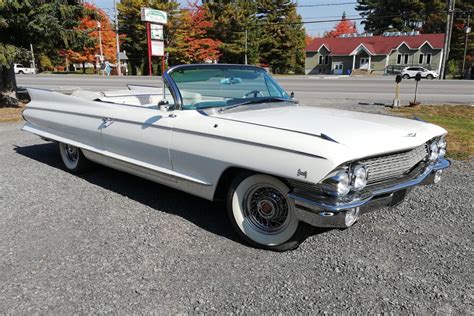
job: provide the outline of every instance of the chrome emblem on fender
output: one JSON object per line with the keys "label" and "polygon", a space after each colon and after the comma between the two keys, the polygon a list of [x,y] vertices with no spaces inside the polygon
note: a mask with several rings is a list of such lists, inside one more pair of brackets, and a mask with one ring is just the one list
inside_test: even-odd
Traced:
{"label": "chrome emblem on fender", "polygon": [[301,169],[298,169],[297,173],[297,177],[300,177],[301,176],[305,178],[306,180],[307,176],[307,171],[301,171]]}

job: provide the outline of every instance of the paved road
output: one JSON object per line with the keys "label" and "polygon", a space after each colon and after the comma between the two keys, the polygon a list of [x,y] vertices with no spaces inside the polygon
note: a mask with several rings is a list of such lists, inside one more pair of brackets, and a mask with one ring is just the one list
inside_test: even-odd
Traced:
{"label": "paved road", "polygon": [[[310,105],[329,105],[336,103],[374,102],[391,104],[394,96],[394,86],[393,77],[359,78],[333,78],[314,76],[276,76],[277,81],[289,92],[294,91],[298,100]],[[33,87],[63,91],[70,91],[78,88],[82,89],[99,91],[124,88],[127,83],[157,85],[161,85],[161,77],[113,77],[107,78],[90,75],[41,75],[31,76],[24,75],[16,77],[20,86]],[[426,104],[474,104],[474,81],[455,81],[423,80],[420,85],[418,99]],[[413,99],[415,84],[414,80],[403,80],[401,87],[401,96],[402,102],[407,103]]]}
{"label": "paved road", "polygon": [[472,270],[472,212],[474,184],[473,163],[455,161],[438,186],[416,188],[404,203],[392,209],[385,208],[373,213],[365,214],[356,225],[346,230],[317,230],[294,252],[276,253],[254,249],[242,244],[233,233],[222,206],[189,195],[124,173],[101,167],[80,176],[71,175],[63,169],[55,144],[45,142],[33,135],[19,131],[21,124],[0,124],[0,314],[98,314],[108,313],[131,314],[151,313],[168,314],[198,313],[219,314],[450,314],[468,315],[473,313]]}

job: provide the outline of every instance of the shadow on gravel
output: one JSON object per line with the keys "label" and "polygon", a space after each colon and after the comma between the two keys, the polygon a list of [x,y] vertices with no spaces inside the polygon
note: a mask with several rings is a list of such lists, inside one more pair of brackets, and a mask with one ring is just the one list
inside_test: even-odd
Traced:
{"label": "shadow on gravel", "polygon": [[[212,202],[132,175],[103,166],[99,165],[89,172],[77,176],[93,184],[127,197],[140,203],[148,206],[156,210],[179,216],[208,231],[236,242],[243,243],[234,231],[227,217],[225,206],[221,203]],[[57,143],[47,143],[43,144],[20,147],[18,146],[14,149],[18,154],[67,172],[64,168],[57,147]],[[328,231],[328,229],[314,229],[309,235],[316,235]]]}

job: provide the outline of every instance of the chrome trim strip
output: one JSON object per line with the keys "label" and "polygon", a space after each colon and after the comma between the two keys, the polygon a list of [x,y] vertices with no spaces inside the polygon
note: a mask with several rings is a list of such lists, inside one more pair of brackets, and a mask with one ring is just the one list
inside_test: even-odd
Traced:
{"label": "chrome trim strip", "polygon": [[320,135],[304,132],[288,129],[273,126],[256,123],[239,120],[227,118],[216,116],[210,116],[217,119],[219,119],[224,120],[241,123],[246,124],[263,127],[273,129],[296,133],[309,136],[321,138],[327,140],[328,140]]}
{"label": "chrome trim strip", "polygon": [[173,128],[173,131],[202,136],[220,139],[245,144],[272,149],[298,154],[314,158],[322,159],[326,160],[328,159],[324,157],[303,152],[289,149],[281,147],[270,145],[249,141],[240,139],[217,135],[215,135],[199,132],[188,130],[183,129]]}

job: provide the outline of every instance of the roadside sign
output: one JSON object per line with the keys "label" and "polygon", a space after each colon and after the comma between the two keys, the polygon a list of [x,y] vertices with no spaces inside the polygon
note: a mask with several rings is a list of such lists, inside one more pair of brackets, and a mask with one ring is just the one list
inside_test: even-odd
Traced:
{"label": "roadside sign", "polygon": [[151,40],[164,40],[163,31],[163,25],[157,24],[151,24],[150,27],[151,36]]}
{"label": "roadside sign", "polygon": [[150,8],[142,7],[141,10],[141,20],[147,22],[161,24],[167,24],[167,14],[166,12]]}
{"label": "roadside sign", "polygon": [[151,41],[151,55],[154,56],[164,56],[164,42],[162,41]]}

